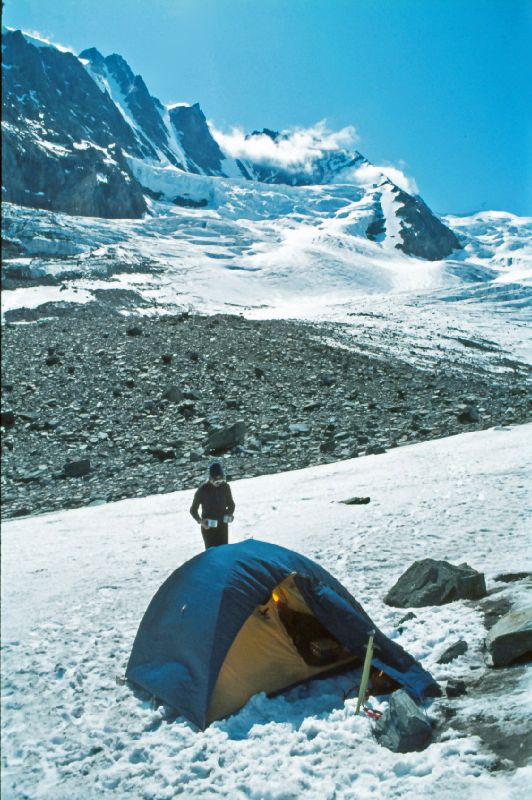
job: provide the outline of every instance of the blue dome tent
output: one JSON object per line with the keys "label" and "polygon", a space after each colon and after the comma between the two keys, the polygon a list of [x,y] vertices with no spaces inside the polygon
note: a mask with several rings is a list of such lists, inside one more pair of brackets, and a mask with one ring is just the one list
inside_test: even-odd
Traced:
{"label": "blue dome tent", "polygon": [[[238,543],[211,548],[190,560],[173,572],[154,596],[140,624],[126,671],[126,679],[174,709],[201,729],[242,707],[253,694],[263,691],[275,692],[333,669],[352,668],[364,658],[369,632],[375,629],[373,666],[404,688],[417,700],[439,694],[439,687],[428,673],[396,643],[379,631],[360,605],[335,578],[311,560],[286,548],[256,540],[251,539]],[[300,634],[304,628],[312,631],[306,639]]]}

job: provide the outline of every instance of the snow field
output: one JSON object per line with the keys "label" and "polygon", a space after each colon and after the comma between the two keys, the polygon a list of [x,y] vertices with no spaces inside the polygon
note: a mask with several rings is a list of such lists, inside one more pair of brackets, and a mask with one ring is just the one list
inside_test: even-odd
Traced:
{"label": "snow field", "polygon": [[[380,798],[514,798],[524,793],[532,777],[532,768],[492,772],[494,758],[478,739],[449,728],[424,753],[392,754],[373,740],[370,719],[354,715],[355,698],[343,699],[357,681],[353,673],[306,684],[271,700],[258,694],[237,714],[199,733],[183,720],[166,721],[162,709],[155,710],[114,681],[124,669],[140,618],[158,586],[175,567],[201,550],[199,533],[187,512],[193,492],[187,491],[5,522],[2,568],[3,644],[3,798],[89,799],[98,797],[159,799],[176,797],[337,800]],[[235,482],[236,518],[231,534],[233,542],[252,536],[297,549],[326,567],[357,597],[384,632],[396,639],[441,680],[494,674],[484,666],[482,616],[477,603],[459,601],[443,607],[415,609],[416,617],[399,632],[394,627],[405,611],[384,606],[382,596],[412,561],[427,556],[468,563],[486,573],[488,588],[523,605],[530,594],[525,584],[494,583],[499,572],[530,570],[532,559],[527,522],[530,506],[530,461],[532,425],[455,436],[397,449],[381,455]],[[507,732],[523,730],[531,719],[530,667],[517,677],[512,697],[504,696],[504,684],[486,697],[472,693],[454,701],[436,701],[426,712],[436,719],[442,706],[452,704],[461,719],[478,713],[503,718]],[[447,666],[435,664],[443,649],[459,638],[467,639],[469,651]],[[353,495],[371,496],[368,506],[346,506],[338,502]]]}

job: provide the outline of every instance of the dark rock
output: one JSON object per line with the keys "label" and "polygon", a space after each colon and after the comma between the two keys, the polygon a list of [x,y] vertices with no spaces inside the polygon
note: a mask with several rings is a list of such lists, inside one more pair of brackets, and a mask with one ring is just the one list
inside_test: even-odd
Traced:
{"label": "dark rock", "polygon": [[199,401],[201,398],[201,394],[199,391],[191,389],[186,389],[183,394],[185,399],[195,401]]}
{"label": "dark rock", "polygon": [[397,622],[397,626],[403,625],[405,623],[413,619],[417,619],[417,615],[413,612],[412,613],[411,611],[406,614]]}
{"label": "dark rock", "polygon": [[37,469],[38,470],[24,470],[20,471],[16,477],[17,480],[24,483],[27,483],[40,480],[42,476],[41,472]]}
{"label": "dark rock", "polygon": [[175,459],[176,455],[174,449],[162,446],[158,446],[150,449],[149,453],[160,461],[171,460]]}
{"label": "dark rock", "polygon": [[22,420],[28,422],[34,422],[38,421],[38,414],[34,412],[24,411],[18,411],[17,416]]}
{"label": "dark rock", "polygon": [[423,560],[414,562],[398,580],[396,584],[390,589],[384,600],[386,604],[396,607],[420,607],[428,605],[440,605],[459,599],[479,599],[486,595],[485,579],[483,574],[478,572],[466,564],[456,566],[444,561],[440,561],[428,558]]}
{"label": "dark rock", "polygon": [[189,356],[190,360],[194,363],[196,363],[199,361],[200,355],[199,353],[195,351],[191,351],[190,353],[189,351]]}
{"label": "dark rock", "polygon": [[511,611],[499,620],[490,630],[486,638],[486,644],[491,665],[495,667],[505,666],[526,657],[532,657],[532,604],[522,608]]}
{"label": "dark rock", "polygon": [[461,640],[448,647],[439,658],[437,662],[439,664],[445,664],[449,663],[459,656],[464,654],[468,651],[468,646],[466,642]]}
{"label": "dark rock", "polygon": [[50,355],[52,356],[48,356],[45,360],[45,362],[47,366],[53,366],[59,364],[60,364],[60,360],[58,356],[54,355]]}
{"label": "dark rock", "polygon": [[514,573],[505,573],[497,575],[494,580],[498,582],[510,583],[523,580],[532,579],[532,573],[528,572],[518,572]]}
{"label": "dark rock", "polygon": [[184,395],[182,391],[178,387],[171,385],[165,390],[163,394],[163,398],[171,402],[179,402],[184,399]]}
{"label": "dark rock", "polygon": [[362,505],[370,503],[370,497],[352,497],[338,502],[348,505]]}
{"label": "dark rock", "polygon": [[230,398],[226,400],[226,408],[229,409],[236,409],[240,407],[240,401],[234,398]]}
{"label": "dark rock", "polygon": [[126,332],[128,336],[134,337],[141,336],[142,334],[142,328],[139,326],[135,325],[126,329]]}
{"label": "dark rock", "polygon": [[331,373],[322,373],[319,377],[320,384],[326,387],[330,387],[334,385],[336,381],[335,376]]}
{"label": "dark rock", "polygon": [[383,454],[387,451],[386,450],[383,446],[379,445],[372,445],[368,447],[367,446],[365,451],[366,455]]}
{"label": "dark rock", "polygon": [[423,750],[430,743],[432,736],[432,727],[430,722],[405,690],[401,689],[391,695],[388,708],[375,724],[374,729],[374,734],[379,744],[394,752],[404,753]]}
{"label": "dark rock", "polygon": [[194,401],[188,400],[179,405],[178,409],[181,415],[187,419],[191,418],[196,412],[196,407]]}
{"label": "dark rock", "polygon": [[91,470],[90,459],[83,459],[78,461],[66,462],[64,466],[64,473],[65,477],[70,478],[70,477],[75,478],[86,476]]}
{"label": "dark rock", "polygon": [[476,406],[472,405],[467,405],[458,413],[457,418],[459,422],[463,424],[478,423],[480,420],[480,414]]}
{"label": "dark rock", "polygon": [[465,681],[460,680],[452,679],[447,682],[446,689],[445,689],[447,697],[452,698],[461,696],[467,692]]}
{"label": "dark rock", "polygon": [[172,355],[170,354],[162,354],[161,357],[163,364],[167,365],[171,364],[172,360]]}
{"label": "dark rock", "polygon": [[219,429],[211,431],[208,436],[208,449],[213,453],[229,450],[238,445],[242,445],[245,440],[246,430],[246,426],[244,422],[240,421],[229,426]]}
{"label": "dark rock", "polygon": [[4,427],[9,427],[14,425],[15,421],[15,413],[11,410],[6,410],[1,412],[0,417],[0,425]]}
{"label": "dark rock", "polygon": [[254,366],[254,373],[256,378],[261,379],[265,376],[265,372],[263,368],[258,366]]}
{"label": "dark rock", "polygon": [[135,380],[131,378],[129,378],[124,380],[124,385],[128,388],[134,388],[136,384]]}

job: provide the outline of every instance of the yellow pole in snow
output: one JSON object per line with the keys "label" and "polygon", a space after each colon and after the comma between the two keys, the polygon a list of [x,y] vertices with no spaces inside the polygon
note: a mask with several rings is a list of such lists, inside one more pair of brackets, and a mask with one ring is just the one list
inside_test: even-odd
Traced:
{"label": "yellow pole in snow", "polygon": [[373,641],[375,632],[374,630],[370,632],[367,646],[362,675],[359,691],[356,710],[356,714],[358,714],[364,700],[369,680],[370,671],[373,652]]}

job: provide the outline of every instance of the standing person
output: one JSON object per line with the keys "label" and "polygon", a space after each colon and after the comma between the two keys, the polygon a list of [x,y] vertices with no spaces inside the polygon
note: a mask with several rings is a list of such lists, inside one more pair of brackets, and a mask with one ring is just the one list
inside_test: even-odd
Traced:
{"label": "standing person", "polygon": [[[209,479],[196,490],[190,510],[191,515],[201,526],[201,531],[206,549],[228,543],[228,523],[232,521],[235,506],[229,485],[225,478],[223,467],[219,462],[213,462],[209,467]],[[198,512],[201,505],[201,518]]]}

